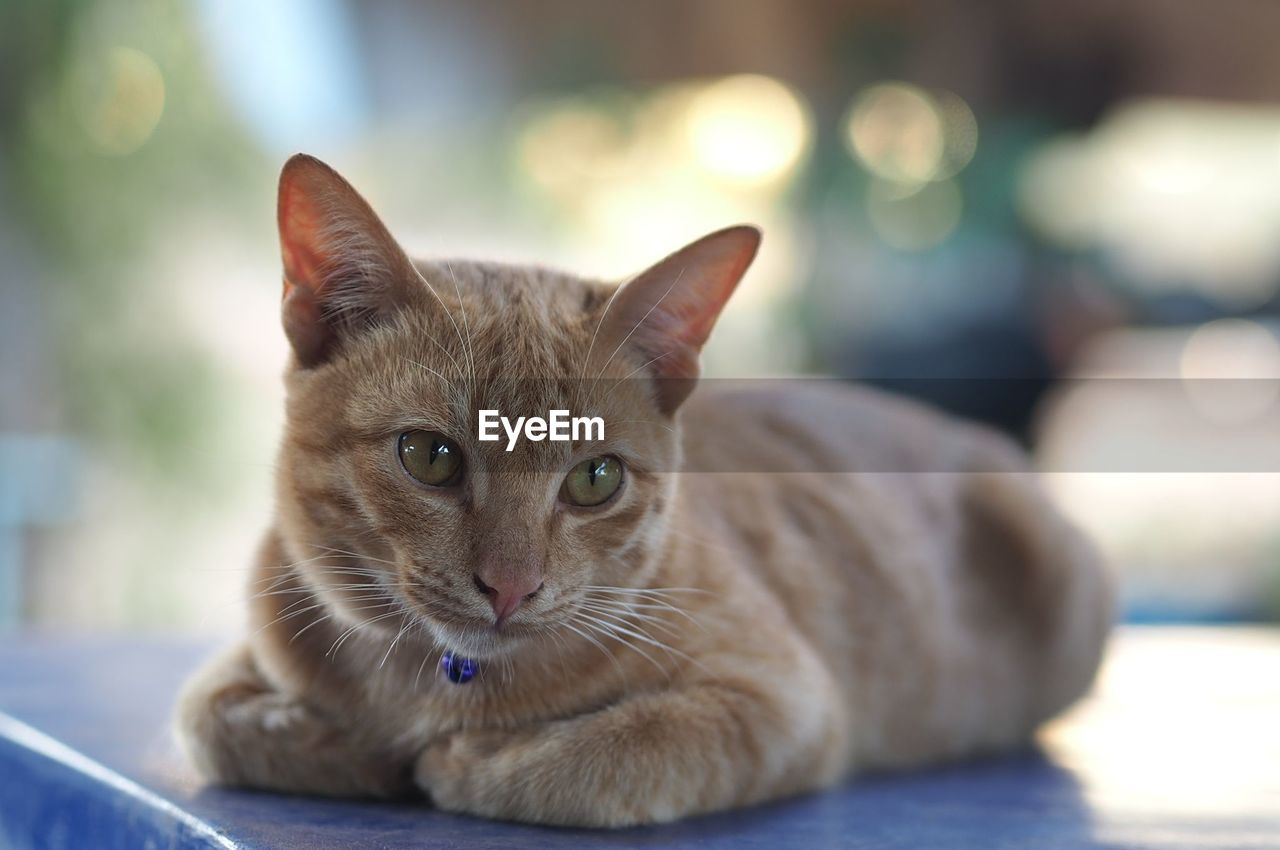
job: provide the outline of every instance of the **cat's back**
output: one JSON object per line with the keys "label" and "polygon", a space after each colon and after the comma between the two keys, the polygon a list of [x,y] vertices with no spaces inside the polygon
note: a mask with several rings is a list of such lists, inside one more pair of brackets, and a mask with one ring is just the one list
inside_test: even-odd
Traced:
{"label": "cat's back", "polygon": [[723,590],[751,577],[785,608],[794,627],[825,657],[851,708],[875,734],[861,742],[865,764],[914,764],[940,752],[967,753],[1010,744],[1082,692],[1093,674],[1110,618],[1110,593],[1094,552],[1043,496],[1021,450],[1010,440],[984,427],[955,419],[910,401],[837,381],[738,381],[696,392],[683,416],[686,459],[679,491],[678,534],[715,543],[697,550],[698,569],[716,574]]}
{"label": "cat's back", "polygon": [[800,378],[782,379],[704,381],[681,412],[686,470],[725,472],[809,472],[916,473],[1020,469],[1025,466],[1021,453],[1009,440],[987,428],[951,417],[917,402],[860,385],[832,379]]}
{"label": "cat's back", "polygon": [[814,603],[810,587],[826,587],[825,603],[844,597],[854,611],[866,603],[868,583],[875,584],[872,605],[896,604],[920,596],[925,587],[948,581],[975,473],[1026,471],[1024,455],[1010,440],[984,427],[959,420],[908,399],[840,381],[821,379],[705,381],[681,413],[684,455],[679,496],[684,503],[677,522],[709,531],[742,554],[729,569],[754,572],[802,622]]}

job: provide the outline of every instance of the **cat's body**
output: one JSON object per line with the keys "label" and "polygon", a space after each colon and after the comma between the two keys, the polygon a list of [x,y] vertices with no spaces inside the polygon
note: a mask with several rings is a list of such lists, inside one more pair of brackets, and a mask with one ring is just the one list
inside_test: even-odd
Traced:
{"label": "cat's body", "polygon": [[[364,291],[371,275],[402,275],[404,289],[380,302],[354,302],[355,284],[328,258],[317,264],[343,297],[341,314],[289,306],[293,286],[309,291],[291,241],[292,199],[282,184],[282,231],[286,246],[286,325],[299,360],[289,372],[289,428],[281,453],[277,523],[264,544],[254,575],[249,641],[202,672],[185,692],[178,719],[186,747],[206,776],[233,784],[330,794],[398,795],[417,787],[447,809],[536,822],[612,826],[663,820],[815,789],[859,770],[902,767],[1014,746],[1088,687],[1111,620],[1111,595],[1091,548],[1045,502],[1012,445],[986,431],[874,393],[837,385],[687,390],[700,344],[755,247],[741,229],[707,238],[641,276],[616,298],[612,287],[555,273],[482,264],[420,264],[421,279],[395,255],[370,262],[387,238],[359,205],[339,230],[348,255],[361,228],[371,229],[359,268]],[[579,404],[605,416],[608,451],[624,462],[628,482],[598,507],[566,507],[560,481],[584,448],[533,442],[510,453],[475,442],[474,411],[493,404],[521,414]],[[467,474],[438,489],[405,482],[389,447],[405,428],[449,430]],[[325,191],[324,215],[354,202],[321,165],[302,162],[303,198]],[[437,669],[446,650],[478,659],[480,675],[456,685]],[[706,278],[713,301],[678,300],[688,269]],[[512,581],[521,589],[514,615],[496,601]],[[603,390],[582,378],[614,377]]]}

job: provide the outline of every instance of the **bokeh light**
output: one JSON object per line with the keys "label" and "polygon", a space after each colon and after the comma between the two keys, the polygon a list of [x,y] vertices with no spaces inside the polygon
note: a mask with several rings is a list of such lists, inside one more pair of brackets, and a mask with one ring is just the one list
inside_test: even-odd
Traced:
{"label": "bokeh light", "polygon": [[551,104],[542,111],[536,111],[521,133],[517,142],[519,161],[524,172],[543,189],[555,193],[571,193],[579,190],[585,181],[617,177],[625,170],[630,141],[616,118],[598,104],[585,99],[571,99]]}
{"label": "bokeh light", "polygon": [[[1162,53],[1154,39],[1183,17],[1229,24],[1217,11],[1155,12],[1107,41],[1135,76],[1098,65],[1097,51],[1040,51],[1042,32],[999,16],[892,15],[778,2],[771,14],[718,21],[708,37],[690,9],[576,16],[570,28],[541,13],[488,16],[442,4],[285,3],[85,0],[71,4],[17,4],[1,26],[10,109],[0,119],[2,290],[19,295],[0,309],[0,358],[21,378],[0,408],[85,450],[75,487],[87,509],[22,556],[35,621],[188,623],[256,539],[268,508],[270,460],[279,414],[278,252],[272,215],[274,178],[286,154],[305,149],[347,174],[412,254],[544,263],[608,280],[627,276],[702,233],[740,221],[762,225],[766,240],[707,349],[708,374],[758,375],[813,371],[858,379],[901,373],[903,389],[1019,432],[1045,469],[1260,469],[1280,457],[1275,365],[1280,263],[1280,106],[1245,83],[1275,78],[1263,73],[1197,78],[1171,61],[1136,69]],[[1241,488],[1190,473],[1177,487],[1155,475],[1141,488],[1101,479],[1070,500],[1144,600],[1161,590],[1215,612],[1280,611],[1280,589],[1268,608],[1257,602],[1264,579],[1279,589],[1276,478]],[[992,400],[972,409],[912,376],[998,372],[1008,364],[1044,375],[1044,395]],[[1105,371],[1141,381],[1080,380],[1083,358],[1115,334]],[[1056,38],[1071,38],[1066,9],[1046,14]],[[1133,78],[1168,96],[1131,98]],[[1071,396],[1051,412],[1044,402],[1070,384]],[[197,479],[202,500],[172,498]],[[656,30],[683,33],[653,49]]]}
{"label": "bokeh light", "polygon": [[1233,309],[1257,307],[1275,294],[1280,273],[1280,165],[1275,149],[1280,135],[1280,108],[1270,105],[1208,103],[1187,99],[1138,99],[1116,105],[1089,133],[1064,135],[1044,142],[1027,158],[1019,177],[1019,204],[1022,217],[1049,242],[1068,250],[1098,250],[1135,286],[1153,294],[1190,286]]}
{"label": "bokeh light", "polygon": [[[1187,822],[1197,816],[1214,818],[1224,824],[1240,824],[1236,816],[1243,805],[1260,812],[1275,809],[1276,760],[1280,739],[1269,712],[1280,693],[1280,679],[1262,673],[1274,660],[1274,635],[1265,630],[1244,627],[1215,634],[1215,641],[1205,641],[1208,631],[1190,628],[1158,634],[1126,633],[1123,651],[1113,653],[1096,686],[1099,697],[1076,708],[1076,722],[1055,722],[1041,736],[1052,755],[1072,770],[1088,803],[1101,846],[1140,846],[1150,841],[1151,830],[1142,816],[1157,817],[1172,838],[1163,847],[1194,847],[1197,828]],[[1247,821],[1231,830],[1224,846],[1261,847],[1271,842]],[[1225,702],[1248,721],[1237,726],[1220,722],[1217,714]],[[1162,693],[1168,710],[1152,713],[1148,708],[1151,693]]]}
{"label": "bokeh light", "polygon": [[867,210],[873,229],[886,244],[904,251],[922,251],[943,243],[955,230],[960,222],[963,204],[961,192],[955,181],[947,180],[912,187],[889,181],[873,180],[867,190]]}
{"label": "bokeh light", "polygon": [[710,173],[730,181],[747,185],[768,184],[787,176],[795,169],[810,144],[811,122],[807,108],[795,92],[777,80],[758,75],[736,75],[713,82],[697,93],[689,103],[686,124],[689,142],[699,164]]}
{"label": "bokeh light", "polygon": [[153,59],[142,51],[130,47],[116,46],[107,53],[101,66],[85,69],[77,102],[79,116],[87,138],[96,151],[108,155],[124,155],[134,152],[150,138],[162,117],[165,101],[165,87],[163,75]]}
{"label": "bokeh light", "polygon": [[945,156],[935,180],[953,176],[964,169],[972,160],[977,152],[979,140],[979,129],[977,119],[969,105],[960,96],[948,91],[937,91],[934,95],[944,128]]}
{"label": "bokeh light", "polygon": [[856,97],[845,121],[845,138],[850,151],[867,169],[880,178],[906,184],[918,184],[954,176],[971,161],[977,149],[978,127],[972,111],[962,99],[950,92],[941,92],[936,96],[916,86],[899,82],[887,82],[871,86]]}
{"label": "bokeh light", "polygon": [[853,107],[847,122],[847,137],[852,151],[869,170],[883,178],[900,182],[921,183],[930,180],[940,167],[944,150],[943,124],[940,114],[927,94],[917,87],[899,83],[886,83],[872,87],[859,96]]}
{"label": "bokeh light", "polygon": [[1261,416],[1273,407],[1280,396],[1280,343],[1266,327],[1250,320],[1230,318],[1213,321],[1197,328],[1189,337],[1182,351],[1180,369],[1186,392],[1197,409],[1211,421],[1226,423],[1246,422]]}

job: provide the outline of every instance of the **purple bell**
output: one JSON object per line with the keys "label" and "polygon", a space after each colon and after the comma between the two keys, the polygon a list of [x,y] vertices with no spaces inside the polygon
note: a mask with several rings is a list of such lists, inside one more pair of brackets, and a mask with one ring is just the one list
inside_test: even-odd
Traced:
{"label": "purple bell", "polygon": [[442,656],[440,666],[450,681],[456,684],[465,684],[473,678],[478,669],[478,664],[471,659],[458,656],[447,650]]}

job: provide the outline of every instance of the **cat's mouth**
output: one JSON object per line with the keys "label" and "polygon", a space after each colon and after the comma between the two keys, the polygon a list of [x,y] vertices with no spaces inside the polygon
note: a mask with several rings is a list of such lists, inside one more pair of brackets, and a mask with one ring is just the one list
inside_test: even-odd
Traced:
{"label": "cat's mouth", "polygon": [[405,598],[408,607],[431,635],[446,649],[474,659],[489,659],[509,653],[539,632],[538,627],[527,623],[507,621],[498,626],[492,619],[469,615],[454,609],[444,600],[427,597],[411,590]]}
{"label": "cat's mouth", "polygon": [[428,629],[444,647],[451,651],[476,659],[489,659],[506,654],[525,642],[534,634],[535,630],[527,625],[508,623],[496,628],[493,623],[477,620],[445,619],[428,614],[422,617]]}

